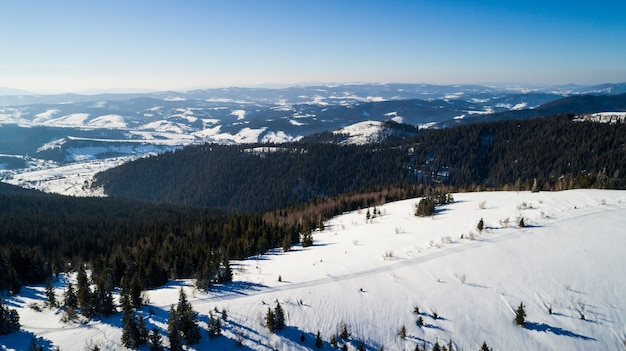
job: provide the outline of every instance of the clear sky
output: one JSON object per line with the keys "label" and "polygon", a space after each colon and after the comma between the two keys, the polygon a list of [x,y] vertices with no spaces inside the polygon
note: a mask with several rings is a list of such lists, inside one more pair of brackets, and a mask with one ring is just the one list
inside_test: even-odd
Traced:
{"label": "clear sky", "polygon": [[140,88],[157,90],[266,84],[299,85],[315,82],[335,83],[350,82],[402,82],[443,84],[486,83],[589,84],[626,81],[626,0],[543,1],[387,0],[179,0],[111,0],[101,1],[79,0],[0,0],[0,86],[37,91],[77,91],[89,89]]}

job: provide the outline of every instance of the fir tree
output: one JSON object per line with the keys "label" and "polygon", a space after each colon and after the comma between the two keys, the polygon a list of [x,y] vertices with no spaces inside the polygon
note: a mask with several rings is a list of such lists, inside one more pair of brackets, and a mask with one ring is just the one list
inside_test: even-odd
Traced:
{"label": "fir tree", "polygon": [[308,247],[313,245],[313,241],[312,234],[310,230],[308,230],[302,233],[302,238],[301,243],[302,247]]}
{"label": "fir tree", "polygon": [[274,312],[274,329],[277,330],[281,330],[285,327],[284,312],[279,302],[277,300],[276,302],[276,306]]}
{"label": "fir tree", "polygon": [[347,327],[348,326],[344,323],[343,322],[340,328],[340,335],[341,339],[345,341],[346,340],[349,338],[349,333]]}
{"label": "fir tree", "polygon": [[315,345],[317,348],[321,348],[323,346],[323,342],[322,340],[320,331],[318,330],[316,337]]}
{"label": "fir tree", "polygon": [[479,351],[492,351],[492,349],[490,349],[487,345],[485,341],[484,341]]}
{"label": "fir tree", "polygon": [[0,298],[0,335],[5,335],[10,334],[19,330],[21,326],[19,322],[19,316],[18,312],[14,309],[10,309]]}
{"label": "fir tree", "polygon": [[58,303],[56,299],[55,291],[50,277],[48,277],[46,281],[45,296],[46,294],[46,305],[51,309],[58,307]]}
{"label": "fir tree", "polygon": [[107,317],[111,315],[115,312],[115,307],[113,299],[112,286],[111,284],[108,284],[101,280],[96,284],[96,287],[93,296],[95,314],[98,315]]}
{"label": "fir tree", "polygon": [[149,350],[152,351],[165,351],[165,349],[162,345],[162,336],[161,336],[159,331],[157,328],[153,328],[150,333],[148,338]]}
{"label": "fir tree", "polygon": [[406,338],[407,334],[407,331],[405,326],[403,324],[398,333],[398,334],[400,338]]}
{"label": "fir tree", "polygon": [[123,307],[122,328],[122,335],[121,339],[122,345],[128,348],[135,348],[139,346],[139,327],[132,308],[129,301],[125,300]]}
{"label": "fir tree", "polygon": [[265,319],[266,326],[270,332],[274,333],[276,331],[275,318],[274,312],[268,306],[268,310]]}
{"label": "fir tree", "polygon": [[64,293],[64,305],[69,308],[76,308],[78,305],[78,299],[73,287],[72,283],[68,283],[67,287]]}
{"label": "fir tree", "polygon": [[526,315],[525,309],[523,303],[520,303],[520,304],[516,312],[515,319],[515,323],[519,326],[524,327],[525,323],[525,319]]}
{"label": "fir tree", "polygon": [[484,223],[483,218],[481,218],[478,223],[477,226],[477,230],[478,228],[479,232],[482,232],[484,228]]}
{"label": "fir tree", "polygon": [[338,344],[337,338],[335,334],[334,333],[331,337],[330,341],[330,345],[334,348],[335,348],[339,345]]}
{"label": "fir tree", "polygon": [[190,345],[197,344],[201,338],[200,332],[196,315],[192,308],[191,304],[187,300],[185,293],[181,286],[179,293],[179,301],[176,310],[177,317],[179,326],[178,327],[186,342]]}
{"label": "fir tree", "polygon": [[437,340],[433,346],[432,351],[441,351],[441,347],[438,343],[438,342]]}
{"label": "fir tree", "polygon": [[78,271],[77,278],[77,290],[78,306],[84,316],[89,318],[94,316],[93,305],[93,300],[90,288],[88,278],[84,266],[81,265]]}
{"label": "fir tree", "polygon": [[210,338],[213,339],[221,335],[222,330],[221,326],[221,322],[219,318],[215,318],[212,312],[210,312],[209,315],[209,319],[207,325],[207,331]]}
{"label": "fir tree", "polygon": [[183,348],[181,332],[179,328],[178,316],[176,311],[174,305],[172,305],[168,317],[168,330],[170,346],[170,351],[183,351]]}

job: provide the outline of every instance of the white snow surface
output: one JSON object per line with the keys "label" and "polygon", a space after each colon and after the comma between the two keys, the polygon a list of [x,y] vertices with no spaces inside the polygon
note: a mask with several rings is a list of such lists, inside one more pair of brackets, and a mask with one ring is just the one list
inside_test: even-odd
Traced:
{"label": "white snow surface", "polygon": [[612,124],[617,123],[624,123],[626,120],[626,112],[603,112],[599,113],[589,114],[577,116],[576,121],[588,121],[606,123]]}
{"label": "white snow surface", "polygon": [[[416,199],[389,203],[375,208],[380,215],[366,222],[366,209],[344,214],[326,222],[324,231],[313,232],[314,246],[306,248],[297,246],[287,253],[278,248],[264,255],[232,263],[235,282],[206,292],[194,290],[192,280],[173,281],[161,288],[148,291],[149,304],[137,312],[145,317],[148,329],[158,327],[167,345],[167,315],[170,305],[176,303],[182,286],[199,317],[200,327],[205,329],[209,311],[226,309],[229,317],[223,324],[223,335],[211,341],[204,331],[200,344],[191,346],[186,350],[314,350],[315,334],[320,331],[326,350],[330,338],[344,322],[350,331],[349,350],[355,350],[359,341],[363,341],[368,350],[413,350],[416,344],[452,341],[456,350],[478,350],[484,341],[495,350],[622,350],[626,336],[626,266],[624,262],[626,241],[626,191],[590,190],[572,190],[561,192],[491,192],[454,194],[455,202],[441,207],[434,217],[420,218],[413,215]],[[5,303],[19,311],[22,332],[0,337],[0,350],[25,350],[33,336],[65,351],[83,350],[96,344],[101,350],[121,350],[121,312],[109,318],[88,320],[75,324],[62,324],[60,310],[35,310],[27,307],[32,304],[43,305],[44,286],[27,286],[16,296],[5,296]],[[263,324],[263,316],[279,301],[285,312],[287,328],[272,335]],[[525,328],[514,325],[514,312],[521,302],[527,309]],[[73,275],[57,282],[56,296],[61,300],[64,287]],[[527,226],[522,228],[516,225],[516,217],[523,217]],[[486,228],[480,233],[476,226],[482,217]],[[404,325],[407,337],[400,338],[397,331]],[[425,324],[419,327],[416,322],[421,316]],[[243,346],[235,346],[238,337]],[[304,332],[305,342],[299,341]]]}
{"label": "white snow surface", "polygon": [[378,121],[370,121],[359,122],[352,125],[341,128],[333,132],[335,134],[344,134],[349,136],[347,140],[343,142],[346,144],[365,144],[371,142],[378,136],[382,129],[382,122]]}

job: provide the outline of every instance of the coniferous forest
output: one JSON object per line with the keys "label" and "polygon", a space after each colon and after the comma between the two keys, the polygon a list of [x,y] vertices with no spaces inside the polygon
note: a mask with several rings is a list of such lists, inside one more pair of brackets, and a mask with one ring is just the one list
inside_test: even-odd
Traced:
{"label": "coniferous forest", "polygon": [[326,219],[346,211],[404,198],[454,191],[470,191],[490,189],[530,190],[535,182],[541,190],[558,190],[583,187],[625,188],[626,125],[572,121],[572,116],[562,115],[521,121],[504,121],[461,126],[440,130],[427,130],[410,139],[362,146],[342,146],[330,144],[247,145],[243,146],[201,145],[132,162],[98,175],[97,185],[106,187],[109,198],[73,198],[24,190],[6,185],[0,186],[0,289],[18,292],[22,284],[43,283],[51,274],[75,270],[87,263],[96,278],[104,277],[115,286],[135,280],[135,285],[143,289],[161,285],[171,278],[195,278],[202,289],[229,279],[229,261],[262,253],[273,247],[289,248]]}
{"label": "coniferous forest", "polygon": [[298,143],[283,145],[243,145],[231,146],[209,145],[193,146],[177,151],[132,162],[99,174],[94,185],[103,187],[108,195],[198,207],[217,207],[230,212],[251,212],[266,211],[350,192],[359,192],[378,186],[404,184],[447,185],[466,190],[493,188],[529,189],[536,179],[541,188],[558,190],[576,187],[620,188],[624,186],[626,159],[626,126],[622,124],[608,124],[573,121],[571,114],[525,120],[479,123],[438,130],[425,130],[415,137],[401,141],[355,146],[343,146],[331,144]]}

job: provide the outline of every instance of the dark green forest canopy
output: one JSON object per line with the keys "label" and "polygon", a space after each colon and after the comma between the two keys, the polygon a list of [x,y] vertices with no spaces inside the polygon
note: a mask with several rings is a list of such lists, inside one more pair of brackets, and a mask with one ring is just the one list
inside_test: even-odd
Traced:
{"label": "dark green forest canopy", "polygon": [[358,146],[342,146],[330,144],[300,143],[280,145],[239,145],[235,146],[205,145],[188,147],[181,150],[132,162],[99,174],[94,185],[104,187],[106,193],[110,195],[191,206],[222,208],[230,212],[266,211],[348,192],[359,192],[373,187],[404,183],[447,184],[459,187],[480,186],[499,188],[513,184],[527,184],[537,178],[540,185],[548,189],[564,188],[563,182],[569,182],[565,187],[622,187],[626,160],[624,145],[626,141],[625,125],[573,121],[571,114],[525,120],[479,123],[438,130],[427,130],[412,138],[400,141]]}

